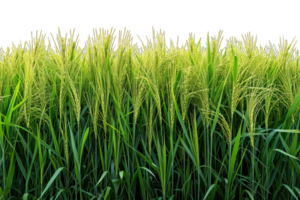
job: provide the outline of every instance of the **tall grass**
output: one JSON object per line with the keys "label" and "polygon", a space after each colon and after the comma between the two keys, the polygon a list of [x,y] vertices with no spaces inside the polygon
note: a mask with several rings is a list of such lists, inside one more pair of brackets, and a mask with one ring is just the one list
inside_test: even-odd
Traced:
{"label": "tall grass", "polygon": [[204,43],[195,40],[195,36],[190,34],[185,46],[180,46],[172,40],[167,44],[164,31],[153,32],[153,37],[141,42],[141,48],[133,43],[133,37],[126,29],[115,36],[115,30],[95,29],[83,48],[78,45],[79,39],[74,30],[64,36],[60,32],[55,36],[51,35],[51,43],[46,41],[46,36],[38,32],[29,42],[0,51],[0,199],[170,199],[296,199],[300,196],[299,127],[300,77],[299,54],[294,41],[290,43],[281,38],[279,45],[257,46],[256,39],[250,33],[243,35],[241,42],[233,37],[227,40],[225,48],[221,49],[223,39],[221,30],[216,37],[207,36]]}

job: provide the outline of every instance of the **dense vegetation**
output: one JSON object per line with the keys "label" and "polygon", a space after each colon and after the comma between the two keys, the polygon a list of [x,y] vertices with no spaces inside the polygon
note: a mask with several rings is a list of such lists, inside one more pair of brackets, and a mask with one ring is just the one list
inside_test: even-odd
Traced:
{"label": "dense vegetation", "polygon": [[132,42],[132,37],[128,31],[120,32],[116,47],[113,29],[106,31],[99,29],[89,38],[84,48],[78,46],[78,37],[71,31],[69,35],[63,36],[59,33],[56,38],[52,36],[52,43],[46,42],[45,35],[37,34],[28,42],[0,52],[0,199],[150,199],[296,199],[300,195],[299,128],[300,76],[299,53],[293,42],[289,44],[283,39],[277,47],[271,44],[264,47],[257,47],[255,38],[249,34],[243,36],[241,42],[234,38],[229,39],[224,49],[219,48],[223,39],[221,31],[216,37],[208,37],[203,45],[191,34],[183,48],[171,42],[167,47],[164,32],[153,33],[153,37],[139,47]]}

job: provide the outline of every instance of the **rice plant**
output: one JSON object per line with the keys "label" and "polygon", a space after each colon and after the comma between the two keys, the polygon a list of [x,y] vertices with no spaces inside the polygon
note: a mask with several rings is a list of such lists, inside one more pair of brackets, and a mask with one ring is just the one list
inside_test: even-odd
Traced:
{"label": "rice plant", "polygon": [[133,42],[133,35],[125,29],[116,35],[115,30],[95,29],[83,47],[79,47],[79,38],[73,30],[63,36],[60,31],[46,40],[46,35],[38,32],[27,42],[0,51],[0,199],[60,199],[64,200],[77,199],[217,199],[298,199],[300,192],[299,130],[300,122],[300,56],[294,40],[290,43],[281,38],[278,46],[270,43],[263,47],[256,44],[257,38],[248,33],[239,40],[233,37],[226,41],[225,48],[220,49],[223,41],[222,30],[215,36],[197,40],[191,32],[184,47],[173,41],[167,42],[165,32],[153,30],[152,38],[141,39],[141,48]]}

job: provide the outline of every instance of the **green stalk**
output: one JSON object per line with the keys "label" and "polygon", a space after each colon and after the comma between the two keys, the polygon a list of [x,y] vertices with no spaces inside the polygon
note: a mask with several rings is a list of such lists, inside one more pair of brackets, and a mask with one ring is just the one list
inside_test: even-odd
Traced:
{"label": "green stalk", "polygon": [[[97,156],[97,137],[95,137],[95,144],[94,142],[95,148],[95,182],[96,184],[98,180],[97,179],[98,176],[96,175],[98,174],[97,171],[97,163],[98,165]],[[97,187],[95,187],[94,190],[95,195],[97,195]]]}
{"label": "green stalk", "polygon": [[[210,91],[209,96],[210,99],[213,99],[214,95],[214,88],[215,84],[214,75],[214,67],[212,61],[212,57],[211,53],[210,48],[209,34],[207,34],[207,46],[208,64],[208,70],[209,86]],[[210,145],[209,139],[213,140],[211,139],[213,138],[209,138],[209,132],[208,128],[209,124],[207,126],[207,142],[208,148],[209,149],[211,150],[211,151],[207,150],[209,151],[207,153],[208,162],[208,166],[210,166],[208,177],[208,189],[211,185],[211,168],[212,168],[211,164],[212,150],[212,141],[211,142],[210,148],[209,147],[209,143]]]}

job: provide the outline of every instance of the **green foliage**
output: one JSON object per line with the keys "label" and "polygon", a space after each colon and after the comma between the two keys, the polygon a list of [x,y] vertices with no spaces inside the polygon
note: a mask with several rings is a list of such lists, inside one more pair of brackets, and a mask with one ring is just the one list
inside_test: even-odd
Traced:
{"label": "green foliage", "polygon": [[185,46],[180,47],[171,40],[167,47],[164,32],[153,32],[153,38],[142,44],[140,49],[134,42],[129,30],[120,31],[115,45],[115,31],[101,29],[93,31],[93,37],[89,37],[84,49],[78,46],[79,39],[73,31],[63,37],[60,32],[55,38],[52,34],[53,41],[46,44],[45,35],[38,34],[27,42],[0,52],[0,199],[81,199],[224,199],[298,199],[300,192],[299,132],[300,120],[300,79],[299,52],[292,43],[281,40],[277,48],[271,44],[264,47],[257,47],[255,38],[249,34],[244,35],[242,41],[230,37],[224,49],[220,49],[223,38],[221,30],[216,38],[207,36],[204,46],[191,33]]}

